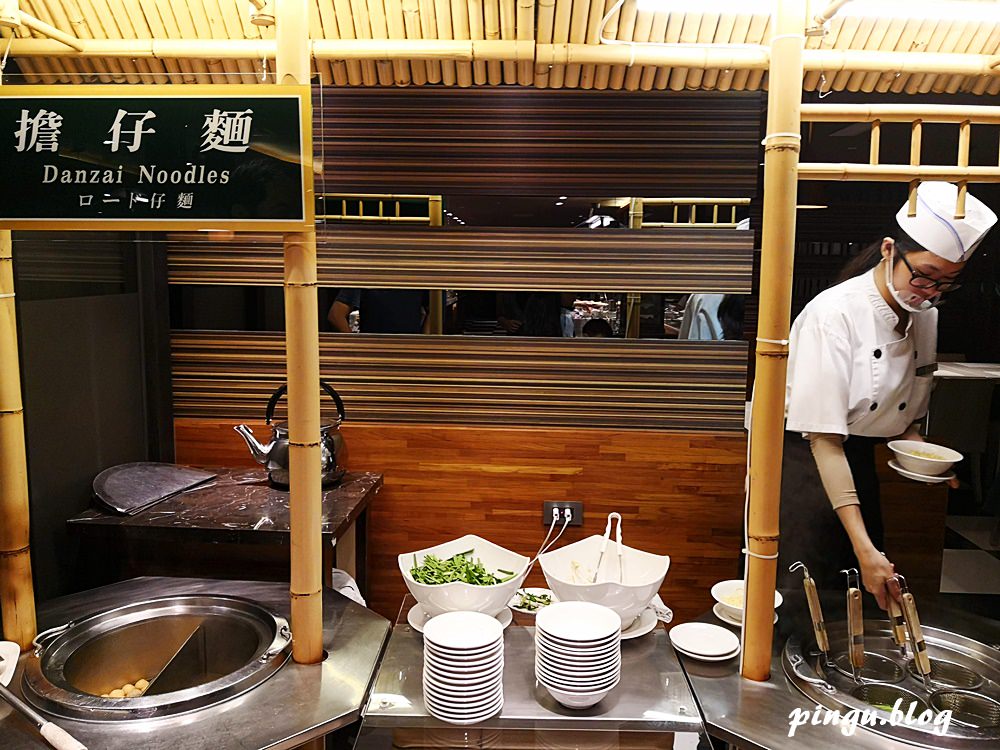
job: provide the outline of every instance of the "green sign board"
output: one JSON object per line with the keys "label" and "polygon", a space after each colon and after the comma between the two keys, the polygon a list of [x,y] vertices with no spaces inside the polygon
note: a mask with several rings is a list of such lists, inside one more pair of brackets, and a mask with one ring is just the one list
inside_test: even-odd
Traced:
{"label": "green sign board", "polygon": [[4,169],[0,173],[0,229],[214,229],[294,231],[313,225],[313,192],[310,94],[307,86],[109,86],[0,86],[0,152]]}

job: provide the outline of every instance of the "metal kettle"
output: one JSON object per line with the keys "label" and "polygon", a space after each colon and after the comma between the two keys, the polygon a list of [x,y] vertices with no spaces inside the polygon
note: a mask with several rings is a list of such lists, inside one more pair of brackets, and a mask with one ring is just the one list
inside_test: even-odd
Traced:
{"label": "metal kettle", "polygon": [[[275,409],[280,398],[287,393],[287,384],[282,384],[271,396],[266,409],[266,421],[272,428],[271,440],[265,445],[261,444],[247,425],[241,424],[233,427],[245,440],[255,460],[266,466],[271,485],[286,489],[289,485],[289,439],[287,422],[272,423]],[[337,392],[327,383],[321,380],[320,384],[323,389],[335,402],[337,409],[337,419],[333,421],[324,421],[320,424],[321,468],[323,486],[336,485],[347,471],[345,466],[347,454],[346,445],[338,428],[345,418],[344,404]]]}

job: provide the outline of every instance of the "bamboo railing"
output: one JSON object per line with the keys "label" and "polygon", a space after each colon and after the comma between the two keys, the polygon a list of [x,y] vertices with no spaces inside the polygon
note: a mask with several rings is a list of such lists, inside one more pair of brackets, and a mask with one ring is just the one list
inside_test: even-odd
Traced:
{"label": "bamboo railing", "polygon": [[771,56],[772,64],[768,100],[767,133],[764,140],[764,179],[760,289],[768,291],[760,297],[749,467],[749,489],[747,518],[746,597],[741,675],[761,682],[770,676],[773,630],[773,608],[777,563],[785,391],[795,231],[797,183],[796,174],[800,144],[800,106],[803,72],[801,57],[805,24],[805,4],[794,0],[779,0]]}
{"label": "bamboo railing", "polygon": [[[717,198],[703,197],[701,198],[643,198],[641,206],[642,212],[639,222],[639,228],[662,228],[704,226],[720,228],[734,228],[737,224],[737,210],[739,206],[749,206],[751,198]],[[672,207],[672,221],[646,221],[645,208],[649,206],[665,206]],[[711,220],[704,220],[704,212],[699,214],[698,207],[711,207]],[[720,221],[720,210],[729,209],[729,221]],[[682,208],[686,209],[686,216],[681,212]]]}
{"label": "bamboo railing", "polygon": [[[286,328],[290,481],[289,493],[291,559],[290,586],[293,657],[297,663],[317,664],[323,660],[322,513],[319,378],[319,354],[316,246],[315,227],[300,233],[287,233],[284,237],[284,289]],[[282,0],[277,6],[278,53],[277,58],[277,79],[279,83],[308,85],[310,79],[309,56],[301,41],[306,35],[308,14],[305,0]],[[313,202],[312,190],[307,190],[304,201]],[[306,170],[311,185],[312,168]]]}
{"label": "bamboo railing", "polygon": [[3,638],[17,643],[23,650],[27,650],[36,634],[35,604],[30,556],[29,505],[15,307],[11,230],[0,230],[0,617],[3,627]]}

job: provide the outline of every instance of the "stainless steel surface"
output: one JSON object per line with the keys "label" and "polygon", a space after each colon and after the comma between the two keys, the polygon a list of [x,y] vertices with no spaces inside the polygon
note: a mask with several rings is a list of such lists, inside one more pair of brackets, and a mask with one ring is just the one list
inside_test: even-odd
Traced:
{"label": "stainless steel surface", "polygon": [[[941,659],[930,659],[931,671],[929,676],[932,686],[936,688],[954,688],[974,690],[980,687],[983,683],[983,677],[973,670],[959,664]],[[916,679],[923,679],[914,660],[910,659],[906,666],[907,672]]]}
{"label": "stainless steel surface", "polygon": [[976,728],[995,728],[1000,727],[1000,702],[990,697],[965,690],[940,690],[931,695],[930,700],[931,706],[938,711],[949,710],[953,712],[953,721],[967,727]]}
{"label": "stainless steel surface", "polygon": [[[291,638],[287,621],[254,603],[238,597],[200,595],[145,599],[74,621],[66,629],[40,643],[32,657],[22,662],[24,697],[37,708],[59,716],[89,721],[126,720],[163,716],[198,709],[232,698],[264,682],[287,661]],[[101,696],[144,678],[157,688],[137,698],[105,698]]]}
{"label": "stainless steel surface", "polygon": [[[390,626],[387,620],[332,591],[324,590],[324,648],[328,655],[321,665],[300,665],[289,660],[281,669],[255,688],[215,706],[175,716],[117,722],[87,722],[60,718],[57,723],[94,750],[192,750],[242,748],[289,749],[357,720]],[[42,628],[82,619],[91,614],[146,599],[167,596],[193,596],[232,595],[251,600],[285,618],[289,613],[288,584],[194,579],[140,578],[54,600],[39,608],[39,623]],[[23,718],[0,708],[0,748],[7,750],[38,750],[48,747]],[[20,696],[24,666],[31,655],[23,655],[10,687]]]}
{"label": "stainless steel surface", "polygon": [[[914,750],[912,744],[860,730],[847,738],[838,726],[806,724],[797,728],[794,737],[789,737],[789,720],[793,711],[813,711],[818,703],[807,698],[789,682],[782,669],[782,649],[789,634],[811,634],[811,624],[804,594],[799,590],[782,590],[785,598],[774,637],[770,679],[762,683],[741,678],[736,660],[717,664],[700,662],[681,656],[680,660],[691,685],[709,734],[746,750],[769,750],[773,748],[808,748],[812,750],[889,750]],[[921,603],[921,616],[926,627],[945,626],[962,632],[986,644],[1000,643],[1000,622],[970,615],[943,606],[926,597]],[[825,611],[839,613],[843,611],[843,592],[820,592]],[[710,612],[698,620],[721,624]]]}
{"label": "stainless steel surface", "polygon": [[[622,681],[596,706],[581,710],[568,709],[557,703],[534,678],[534,627],[518,625],[519,619],[504,631],[504,706],[498,716],[475,725],[480,728],[499,729],[529,729],[543,727],[551,729],[645,731],[650,732],[701,732],[702,724],[694,700],[666,634],[661,625],[645,636],[622,642]],[[407,625],[397,625],[393,631],[365,713],[365,727],[444,727],[448,725],[428,715],[422,697],[423,637]]]}

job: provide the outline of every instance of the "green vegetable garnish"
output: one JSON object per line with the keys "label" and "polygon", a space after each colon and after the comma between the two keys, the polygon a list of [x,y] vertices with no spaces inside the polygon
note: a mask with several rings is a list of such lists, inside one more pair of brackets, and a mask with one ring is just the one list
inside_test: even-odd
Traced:
{"label": "green vegetable garnish", "polygon": [[544,606],[549,606],[552,602],[552,597],[547,594],[533,594],[523,591],[518,591],[518,595],[519,599],[515,606],[518,608],[533,612]]}
{"label": "green vegetable garnish", "polygon": [[443,560],[432,554],[425,555],[422,565],[418,565],[415,554],[410,574],[419,583],[430,585],[439,585],[454,582],[462,582],[474,585],[488,586],[506,582],[515,576],[514,572],[500,569],[497,573],[506,574],[502,577],[489,572],[478,558],[471,559],[475,549],[470,549]]}

